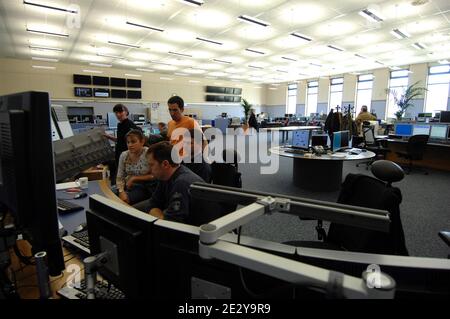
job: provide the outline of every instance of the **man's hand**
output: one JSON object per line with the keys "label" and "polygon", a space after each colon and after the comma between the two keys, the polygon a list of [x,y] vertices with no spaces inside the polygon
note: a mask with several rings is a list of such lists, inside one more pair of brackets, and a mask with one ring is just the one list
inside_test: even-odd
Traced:
{"label": "man's hand", "polygon": [[129,200],[128,196],[126,192],[120,192],[119,194],[119,198],[123,201],[129,204]]}
{"label": "man's hand", "polygon": [[158,208],[154,208],[149,211],[149,214],[160,219],[164,219],[164,215],[162,211]]}

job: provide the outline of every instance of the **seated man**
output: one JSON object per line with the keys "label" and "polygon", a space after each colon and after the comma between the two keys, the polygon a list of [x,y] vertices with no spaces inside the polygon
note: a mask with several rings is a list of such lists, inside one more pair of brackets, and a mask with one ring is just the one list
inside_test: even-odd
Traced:
{"label": "seated man", "polygon": [[201,177],[205,182],[210,183],[211,181],[211,168],[210,164],[207,159],[203,158],[203,148],[204,146],[203,133],[197,129],[190,129],[189,131],[190,139],[189,137],[185,139],[187,145],[183,146],[190,150],[190,152],[186,152],[182,164],[188,168],[197,175]]}
{"label": "seated man", "polygon": [[137,204],[133,207],[148,213],[157,218],[180,222],[189,222],[191,198],[189,192],[190,185],[195,182],[204,182],[202,179],[190,170],[183,166],[175,163],[176,159],[172,159],[172,152],[173,146],[167,141],[154,144],[150,146],[147,152],[147,157],[152,174],[158,181],[156,188],[152,195],[151,199]]}
{"label": "seated man", "polygon": [[358,134],[361,135],[362,135],[362,125],[364,121],[375,121],[377,118],[375,116],[368,112],[367,106],[365,105],[363,105],[360,112],[356,118],[355,121],[357,126]]}

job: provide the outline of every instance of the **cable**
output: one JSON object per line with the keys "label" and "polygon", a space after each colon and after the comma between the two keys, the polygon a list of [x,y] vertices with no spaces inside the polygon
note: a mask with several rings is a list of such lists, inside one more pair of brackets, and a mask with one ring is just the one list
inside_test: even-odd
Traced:
{"label": "cable", "polygon": [[237,244],[240,245],[240,240],[241,234],[242,226],[239,226],[238,231],[238,233]]}

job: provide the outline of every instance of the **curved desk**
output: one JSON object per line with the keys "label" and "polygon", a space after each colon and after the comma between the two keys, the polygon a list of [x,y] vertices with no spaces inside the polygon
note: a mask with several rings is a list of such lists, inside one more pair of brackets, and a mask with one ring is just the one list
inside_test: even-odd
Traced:
{"label": "curved desk", "polygon": [[291,131],[302,130],[318,130],[322,128],[319,126],[283,126],[281,127],[265,127],[260,129],[260,131],[271,132],[272,132],[272,140],[273,138],[273,132],[277,131],[282,133],[282,143],[283,143],[289,139],[288,133]]}
{"label": "curved desk", "polygon": [[337,155],[330,154],[326,154],[319,156],[314,155],[311,157],[307,157],[301,154],[290,153],[286,152],[284,147],[280,146],[269,149],[271,152],[280,156],[288,157],[294,159],[293,164],[293,184],[306,190],[317,191],[334,191],[339,190],[342,182],[342,177],[343,161],[361,161],[373,158],[376,154],[369,151],[363,152],[357,155],[352,155],[344,152]]}

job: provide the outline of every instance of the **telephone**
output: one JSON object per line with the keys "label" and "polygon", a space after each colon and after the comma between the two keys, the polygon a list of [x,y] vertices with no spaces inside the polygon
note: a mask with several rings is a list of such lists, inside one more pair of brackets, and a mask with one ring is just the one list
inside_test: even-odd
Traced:
{"label": "telephone", "polygon": [[312,148],[314,153],[318,155],[325,154],[326,154],[326,152],[324,148],[322,147],[324,146],[319,145],[317,146],[313,146]]}

